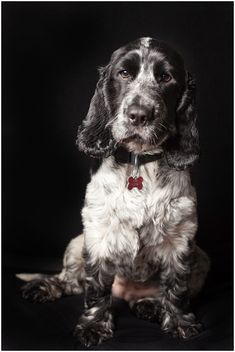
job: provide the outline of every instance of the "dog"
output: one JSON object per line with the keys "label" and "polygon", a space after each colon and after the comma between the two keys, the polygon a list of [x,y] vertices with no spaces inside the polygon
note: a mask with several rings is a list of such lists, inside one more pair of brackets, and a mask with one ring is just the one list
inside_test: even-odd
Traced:
{"label": "dog", "polygon": [[153,38],[144,37],[127,44],[114,52],[106,66],[99,69],[100,76],[87,115],[78,130],[77,144],[80,150],[91,156],[94,161],[82,211],[83,233],[71,241],[66,250],[64,257],[64,266],[61,273],[51,276],[40,274],[19,274],[18,277],[28,282],[22,289],[23,297],[36,302],[54,301],[64,295],[79,294],[84,290],[85,294],[84,311],[75,329],[75,335],[85,347],[96,345],[113,336],[114,325],[112,311],[112,296],[127,300],[131,309],[137,317],[159,323],[163,331],[185,339],[200,333],[202,325],[190,310],[190,298],[198,293],[202,287],[209,269],[210,262],[206,253],[195,244],[194,238],[197,231],[197,213],[196,194],[190,179],[190,169],[199,156],[199,140],[196,122],[197,116],[195,106],[195,82],[190,73],[186,71],[183,60],[179,54],[164,42]]}

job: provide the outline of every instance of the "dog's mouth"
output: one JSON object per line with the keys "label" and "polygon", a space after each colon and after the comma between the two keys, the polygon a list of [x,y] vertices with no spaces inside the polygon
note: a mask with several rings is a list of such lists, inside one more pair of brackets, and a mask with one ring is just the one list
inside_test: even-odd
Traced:
{"label": "dog's mouth", "polygon": [[122,139],[122,140],[119,142],[123,144],[133,142],[141,144],[143,144],[145,141],[142,136],[136,133],[128,137]]}
{"label": "dog's mouth", "polygon": [[165,141],[166,136],[168,136],[170,131],[167,129],[157,129],[156,126],[146,126],[142,128],[129,129],[129,131],[126,131],[126,135],[119,141],[122,143],[126,143],[133,142],[141,144],[159,145],[159,142],[160,144],[164,138]]}
{"label": "dog's mouth", "polygon": [[167,139],[169,134],[165,132],[156,138],[152,138],[146,139],[137,133],[122,139],[119,141],[118,145],[124,146],[129,151],[138,153],[143,152],[151,151],[156,149],[161,146],[162,143]]}

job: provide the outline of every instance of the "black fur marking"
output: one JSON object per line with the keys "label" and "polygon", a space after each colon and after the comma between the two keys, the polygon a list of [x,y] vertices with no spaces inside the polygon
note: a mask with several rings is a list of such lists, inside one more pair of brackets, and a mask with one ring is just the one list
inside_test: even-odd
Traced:
{"label": "black fur marking", "polygon": [[169,139],[166,143],[165,148],[165,154],[167,162],[169,166],[178,170],[183,170],[188,167],[192,166],[199,156],[199,139],[198,130],[196,125],[197,115],[195,105],[195,80],[193,80],[189,72],[186,83],[186,87],[180,100],[178,107],[176,111],[176,121],[177,133],[174,137]]}
{"label": "black fur marking", "polygon": [[105,67],[101,73],[100,78],[97,84],[95,93],[91,101],[90,107],[86,119],[82,123],[78,130],[77,143],[80,150],[93,157],[101,157],[110,155],[114,149],[114,142],[111,133],[110,128],[106,128],[106,124],[108,123],[110,114],[109,108],[108,106],[106,89],[108,70],[109,72],[109,66]]}

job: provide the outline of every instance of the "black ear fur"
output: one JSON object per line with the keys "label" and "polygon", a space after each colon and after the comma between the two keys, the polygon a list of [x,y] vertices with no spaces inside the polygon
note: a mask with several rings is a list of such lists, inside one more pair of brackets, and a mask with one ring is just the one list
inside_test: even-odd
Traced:
{"label": "black ear fur", "polygon": [[91,100],[90,106],[86,117],[82,123],[79,127],[78,132],[76,143],[80,150],[84,152],[90,156],[99,158],[108,156],[112,152],[114,143],[111,133],[110,128],[106,126],[110,116],[108,103],[106,93],[105,86],[107,82],[107,78],[109,66],[99,69],[100,77],[98,82],[96,88],[93,98]]}
{"label": "black ear fur", "polygon": [[176,112],[176,129],[177,131],[175,136],[169,139],[166,145],[165,157],[169,166],[178,170],[183,170],[193,165],[194,162],[198,159],[199,155],[199,138],[198,131],[196,125],[197,115],[195,107],[195,81],[189,73],[187,73],[186,86],[179,103]]}

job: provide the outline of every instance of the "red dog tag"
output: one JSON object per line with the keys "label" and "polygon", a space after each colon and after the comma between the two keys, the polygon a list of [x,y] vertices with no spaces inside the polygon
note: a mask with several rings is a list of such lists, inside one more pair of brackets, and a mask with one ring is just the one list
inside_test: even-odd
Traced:
{"label": "red dog tag", "polygon": [[128,189],[131,190],[135,187],[139,189],[140,191],[143,187],[143,179],[141,176],[136,178],[130,177],[129,176],[128,183]]}

